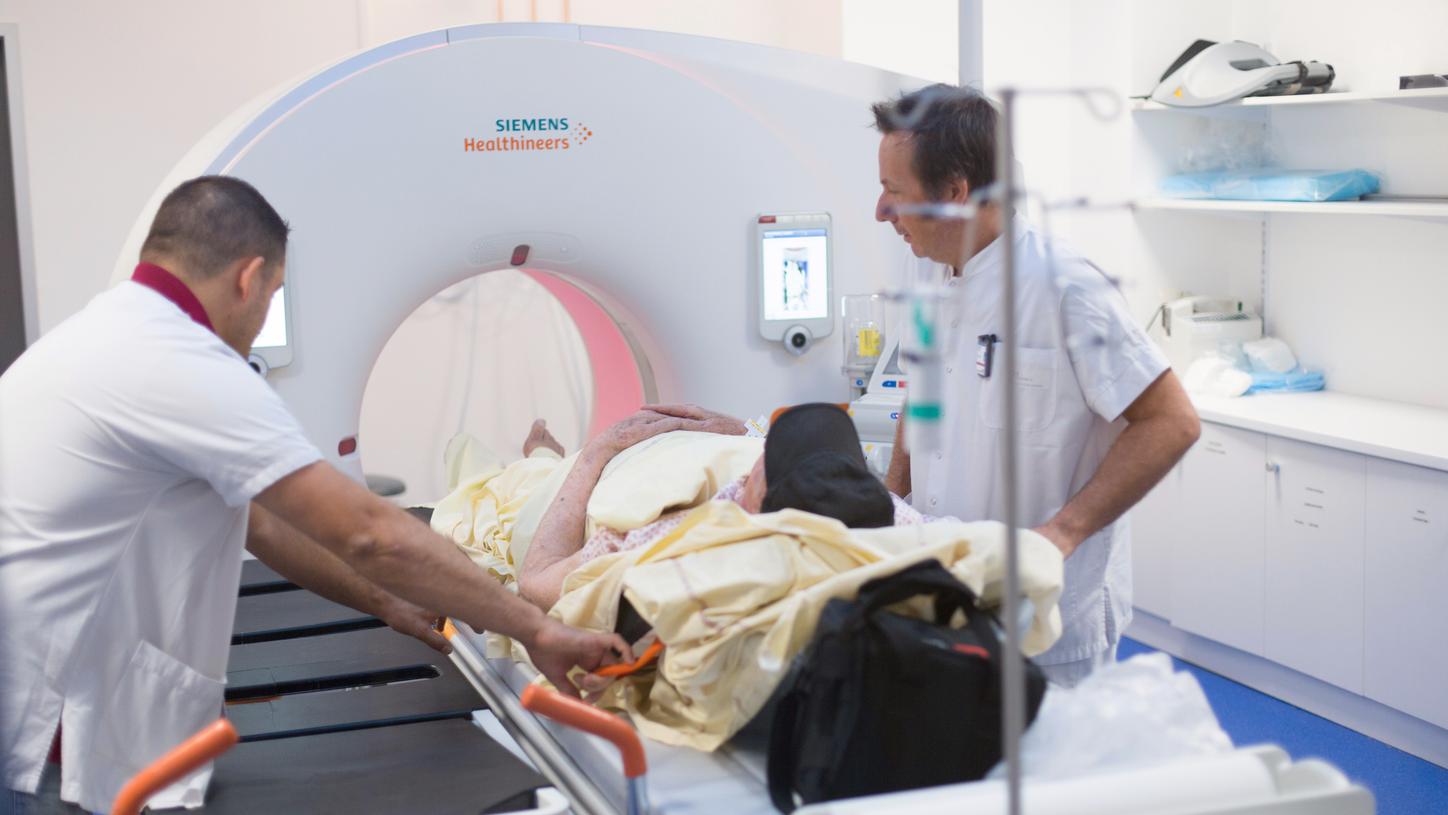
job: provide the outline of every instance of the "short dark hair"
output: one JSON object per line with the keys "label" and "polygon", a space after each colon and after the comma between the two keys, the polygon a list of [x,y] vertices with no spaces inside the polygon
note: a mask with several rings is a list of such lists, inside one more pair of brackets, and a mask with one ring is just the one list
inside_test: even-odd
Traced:
{"label": "short dark hair", "polygon": [[141,250],[142,259],[168,258],[182,264],[186,272],[200,279],[212,277],[241,258],[265,257],[268,269],[278,268],[284,262],[289,226],[253,186],[238,178],[214,175],[197,177],[183,183],[166,196],[159,208]]}
{"label": "short dark hair", "polygon": [[894,503],[888,490],[866,465],[849,456],[830,450],[821,450],[802,459],[780,478],[771,480],[766,475],[766,492],[761,505],[761,512],[774,512],[785,509],[794,509],[835,519],[850,528],[874,528],[894,525]]}
{"label": "short dark hair", "polygon": [[765,513],[789,508],[833,518],[852,528],[890,526],[894,521],[894,503],[887,488],[869,471],[852,418],[839,406],[829,403],[808,403],[784,411],[771,422],[764,451],[766,491],[760,508]]}
{"label": "short dark hair", "polygon": [[872,105],[876,130],[885,135],[901,132],[909,133],[914,147],[912,167],[930,198],[940,198],[949,182],[964,178],[972,193],[994,183],[996,178],[998,113],[993,103],[977,90],[941,83],[904,94],[897,98]]}

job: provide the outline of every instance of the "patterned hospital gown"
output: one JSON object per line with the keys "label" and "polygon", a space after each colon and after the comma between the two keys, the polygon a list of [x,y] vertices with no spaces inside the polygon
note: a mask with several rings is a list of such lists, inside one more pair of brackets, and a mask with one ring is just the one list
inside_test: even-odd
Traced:
{"label": "patterned hospital gown", "polygon": [[[637,529],[624,533],[602,526],[589,538],[581,551],[585,563],[606,554],[627,551],[653,544],[678,527],[690,510],[681,510],[662,515],[658,520]],[[949,519],[924,515],[897,496],[891,494],[895,512],[894,526],[909,526]],[[745,477],[741,478],[721,488],[712,500],[723,500],[740,503],[742,496]]]}

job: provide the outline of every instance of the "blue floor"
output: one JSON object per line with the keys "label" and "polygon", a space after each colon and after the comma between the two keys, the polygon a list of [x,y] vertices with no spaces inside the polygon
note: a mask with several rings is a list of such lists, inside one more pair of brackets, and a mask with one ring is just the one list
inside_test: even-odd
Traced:
{"label": "blue floor", "polygon": [[[1377,812],[1387,815],[1448,814],[1448,769],[1442,768],[1243,685],[1173,657],[1174,664],[1195,674],[1224,730],[1238,747],[1269,742],[1283,747],[1295,759],[1319,757],[1331,762],[1356,782],[1370,790],[1377,800]],[[1128,638],[1120,644],[1119,659],[1155,650]]]}

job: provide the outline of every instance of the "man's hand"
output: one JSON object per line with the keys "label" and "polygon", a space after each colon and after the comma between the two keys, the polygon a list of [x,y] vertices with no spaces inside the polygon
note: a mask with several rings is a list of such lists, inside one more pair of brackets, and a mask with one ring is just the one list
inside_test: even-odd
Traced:
{"label": "man's hand", "polygon": [[1080,545],[1082,541],[1059,526],[1053,523],[1048,523],[1032,530],[1047,539],[1061,551],[1063,558],[1068,558]]}
{"label": "man's hand", "polygon": [[524,643],[533,664],[561,692],[576,698],[580,696],[579,691],[568,675],[575,666],[591,672],[606,665],[633,662],[633,653],[620,635],[584,632],[564,625],[548,618],[532,641]]}
{"label": "man's hand", "polygon": [[893,448],[884,483],[891,493],[902,498],[911,495],[912,491],[910,455],[905,443],[907,421],[903,412],[896,424]]}
{"label": "man's hand", "polygon": [[1053,518],[1035,530],[1050,540],[1068,557],[1089,537],[1119,518],[1149,492],[1197,440],[1200,433],[1200,421],[1186,393],[1172,371],[1168,370],[1142,392],[1121,414],[1128,424],[1114,442],[1091,479]]}
{"label": "man's hand", "polygon": [[453,649],[437,627],[443,617],[435,612],[424,609],[390,594],[377,615],[394,631],[416,638],[444,655],[450,655]]}

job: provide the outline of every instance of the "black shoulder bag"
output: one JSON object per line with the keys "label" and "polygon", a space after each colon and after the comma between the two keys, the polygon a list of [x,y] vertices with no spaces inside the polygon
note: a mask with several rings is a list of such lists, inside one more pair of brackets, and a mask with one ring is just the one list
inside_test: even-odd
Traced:
{"label": "black shoulder bag", "polygon": [[[824,609],[812,641],[796,660],[778,690],[768,754],[768,779],[772,801],[781,812],[792,811],[796,792],[805,804],[980,779],[1002,758],[1002,720],[1001,633],[995,618],[978,608],[976,595],[935,560],[928,560],[864,585],[855,601],[831,600]],[[912,619],[886,611],[886,607],[923,594],[934,598],[934,621]],[[1040,668],[1026,660],[1027,724],[1034,719],[1046,689]],[[965,627],[954,629],[948,625],[958,609],[968,615]]]}

